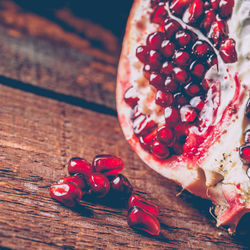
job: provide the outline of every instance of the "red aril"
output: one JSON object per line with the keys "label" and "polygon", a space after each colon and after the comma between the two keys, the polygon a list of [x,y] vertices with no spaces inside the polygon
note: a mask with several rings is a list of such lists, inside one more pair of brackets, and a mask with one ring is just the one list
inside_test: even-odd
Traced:
{"label": "red aril", "polygon": [[167,93],[162,92],[164,91],[158,90],[156,94],[156,104],[161,105],[159,106],[165,107],[170,106],[173,102],[173,96],[172,94],[167,92]]}
{"label": "red aril", "polygon": [[151,151],[157,158],[161,159],[165,159],[169,157],[170,155],[170,151],[168,147],[163,143],[159,142],[161,141],[156,140],[152,142],[151,147]]}
{"label": "red aril", "polygon": [[225,63],[233,63],[237,61],[237,54],[235,48],[235,41],[233,39],[229,38],[225,40],[221,43],[220,50],[220,54]]}
{"label": "red aril", "polygon": [[90,163],[86,160],[82,158],[76,157],[72,158],[71,158],[68,164],[68,171],[70,175],[79,174],[88,175],[92,173],[93,171],[93,169]]}
{"label": "red aril", "polygon": [[167,127],[167,126],[164,126],[160,127],[157,131],[157,139],[161,142],[167,144],[165,145],[170,145],[173,141],[175,137],[174,134],[173,130]]}
{"label": "red aril", "polygon": [[51,197],[56,200],[64,204],[65,206],[72,207],[76,206],[79,201],[81,200],[82,194],[82,193],[79,187],[72,183],[65,183],[63,184],[56,184],[51,186],[49,190],[50,194]]}
{"label": "red aril", "polygon": [[115,196],[119,198],[119,199],[124,198],[128,198],[131,194],[133,190],[133,188],[128,179],[123,175],[121,174],[119,174],[115,176],[110,180],[111,190]]}
{"label": "red aril", "polygon": [[158,219],[154,216],[142,209],[136,206],[132,207],[131,207],[128,213],[127,221],[129,226],[135,229],[141,230],[146,232],[152,235],[159,235],[160,233],[160,225]]}
{"label": "red aril", "polygon": [[90,193],[95,196],[99,198],[101,198],[107,195],[110,189],[110,183],[108,179],[104,174],[98,173],[93,173],[88,177],[87,181],[89,188]]}
{"label": "red aril", "polygon": [[58,180],[57,184],[73,183],[74,184],[81,189],[81,190],[83,194],[85,193],[87,188],[86,185],[84,176],[80,174],[75,174],[75,175],[67,177],[62,178]]}
{"label": "red aril", "polygon": [[93,160],[93,161],[92,165],[96,172],[99,172],[108,176],[109,175],[115,175],[121,172],[124,167],[124,165],[122,159],[116,156],[107,154],[105,155],[97,155]]}
{"label": "red aril", "polygon": [[128,203],[128,207],[130,208],[134,206],[140,207],[140,208],[149,213],[157,217],[159,214],[159,210],[158,206],[146,200],[138,195],[134,194],[130,196]]}

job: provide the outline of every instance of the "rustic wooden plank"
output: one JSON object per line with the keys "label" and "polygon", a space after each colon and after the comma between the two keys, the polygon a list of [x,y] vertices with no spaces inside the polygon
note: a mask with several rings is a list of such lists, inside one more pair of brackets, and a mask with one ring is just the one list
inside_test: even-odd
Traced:
{"label": "rustic wooden plank", "polygon": [[115,92],[116,70],[121,46],[117,37],[108,30],[97,25],[87,20],[76,17],[67,9],[60,9],[56,11],[54,20],[50,20],[23,9],[11,1],[0,1],[0,34],[1,38],[0,49],[1,62],[0,67],[0,75],[17,80],[60,93],[70,95],[103,105],[115,109]]}
{"label": "rustic wooden plank", "polygon": [[[210,203],[184,192],[177,198],[176,194],[181,190],[173,183],[166,180],[148,168],[142,163],[131,149],[122,136],[118,122],[115,117],[98,113],[75,106],[8,87],[0,85],[0,212],[0,246],[5,247],[23,249],[55,249],[63,247],[69,249],[75,248],[140,249],[166,249],[170,248],[187,249],[243,249],[249,247],[249,234],[230,238],[225,229],[215,229],[214,221],[207,211]],[[67,174],[66,165],[69,158],[73,156],[85,156],[89,161],[97,153],[110,153],[118,155],[123,158],[126,166],[124,172],[139,193],[144,193],[145,197],[160,206],[160,220],[163,233],[158,237],[151,237],[134,231],[127,226],[126,219],[127,209],[116,208],[104,202],[100,204],[89,200],[83,200],[80,208],[71,210],[62,206],[51,199],[48,194],[48,187],[58,179]]]}

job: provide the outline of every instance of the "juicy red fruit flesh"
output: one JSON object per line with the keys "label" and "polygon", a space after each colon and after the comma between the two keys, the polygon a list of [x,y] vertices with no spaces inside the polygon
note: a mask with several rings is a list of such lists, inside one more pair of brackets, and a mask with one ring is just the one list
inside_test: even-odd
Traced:
{"label": "juicy red fruit flesh", "polygon": [[150,202],[139,196],[140,195],[133,194],[129,199],[128,203],[128,207],[130,208],[134,206],[140,207],[140,208],[149,213],[157,217],[159,214],[159,210],[158,206]]}
{"label": "juicy red fruit flesh", "polygon": [[68,171],[70,175],[79,174],[88,175],[92,173],[93,171],[93,169],[90,163],[86,160],[82,158],[74,157],[75,158],[71,158],[68,165]]}
{"label": "juicy red fruit flesh", "polygon": [[93,160],[93,161],[92,165],[96,172],[98,172],[102,173],[106,175],[115,175],[121,172],[124,167],[124,164],[121,158],[118,157],[113,155],[97,155]]}
{"label": "juicy red fruit flesh", "polygon": [[158,219],[154,216],[140,208],[136,206],[132,206],[134,207],[131,207],[128,213],[127,221],[129,226],[135,229],[136,229],[147,232],[148,233],[152,235],[159,235],[160,233],[160,225]]}
{"label": "juicy red fruit flesh", "polygon": [[133,188],[129,181],[124,175],[120,174],[119,174],[115,176],[110,180],[111,189],[114,194],[120,198],[122,197],[126,198],[130,196],[133,190]]}
{"label": "juicy red fruit flesh", "polygon": [[81,200],[82,194],[81,190],[77,186],[72,183],[66,183],[62,184],[57,184],[50,187],[49,191],[52,198],[62,203],[66,206],[68,207],[72,207],[76,206],[79,201]]}
{"label": "juicy red fruit flesh", "polygon": [[81,189],[81,191],[85,193],[86,191],[86,185],[84,176],[80,174],[75,174],[75,175],[67,177],[62,178],[58,180],[57,184],[73,183],[74,184]]}
{"label": "juicy red fruit flesh", "polygon": [[99,198],[101,198],[107,195],[110,189],[110,183],[107,177],[104,175],[100,173],[93,173],[88,177],[87,182],[89,187],[90,193]]}

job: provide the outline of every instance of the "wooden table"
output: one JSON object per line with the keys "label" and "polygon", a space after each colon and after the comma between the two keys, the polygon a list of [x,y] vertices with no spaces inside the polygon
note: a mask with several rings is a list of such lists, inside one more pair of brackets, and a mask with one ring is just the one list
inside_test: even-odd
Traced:
{"label": "wooden table", "polygon": [[[52,1],[47,0],[41,3],[25,1],[0,1],[0,174],[0,247],[4,249],[55,249],[59,248],[70,249],[131,249],[246,249],[249,245],[249,231],[243,229],[249,227],[249,215],[240,223],[238,234],[231,237],[224,228],[217,229],[213,218],[209,212],[210,203],[185,192],[175,196],[182,190],[178,186],[162,177],[147,167],[132,150],[124,138],[117,119],[115,107],[115,92],[116,70],[121,46],[121,42],[126,20],[132,1],[96,1],[79,9],[80,1]],[[129,179],[137,191],[160,207],[160,221],[162,230],[160,237],[153,237],[134,231],[126,225],[126,209],[118,208],[104,202],[100,204],[89,200],[83,200],[79,209],[69,209],[52,200],[48,193],[48,187],[58,179],[67,175],[67,161],[74,156],[82,156],[91,161],[94,156],[101,153],[116,154],[123,158],[125,165],[124,173]]]}

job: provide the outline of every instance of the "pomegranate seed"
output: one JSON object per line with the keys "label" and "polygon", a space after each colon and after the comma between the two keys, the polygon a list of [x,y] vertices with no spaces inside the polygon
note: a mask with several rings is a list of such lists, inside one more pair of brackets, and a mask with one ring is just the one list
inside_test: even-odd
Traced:
{"label": "pomegranate seed", "polygon": [[169,41],[170,40],[164,40],[161,45],[161,51],[166,58],[170,58],[174,53],[175,49],[175,47],[174,43]]}
{"label": "pomegranate seed", "polygon": [[138,207],[134,206],[135,207],[131,207],[128,213],[127,221],[129,226],[135,229],[138,229],[146,232],[152,235],[159,235],[160,233],[160,226],[159,222],[156,217],[147,212],[142,209]]}
{"label": "pomegranate seed", "polygon": [[229,38],[225,40],[221,43],[220,50],[220,54],[222,58],[225,63],[233,63],[237,61],[237,53],[235,49],[235,41],[233,39]]}
{"label": "pomegranate seed", "polygon": [[219,2],[219,11],[218,9],[219,14],[222,19],[227,19],[231,17],[234,4],[234,0],[223,0]]}
{"label": "pomegranate seed", "polygon": [[124,99],[127,104],[132,108],[134,108],[137,103],[139,99],[136,93],[136,89],[132,87],[131,87],[125,92],[124,97]]}
{"label": "pomegranate seed", "polygon": [[76,206],[79,201],[80,201],[82,197],[82,193],[80,189],[75,184],[71,183],[63,183],[65,184],[60,184],[52,185],[49,190],[50,194],[51,197],[56,200],[62,203],[66,206],[68,207],[72,207]]}
{"label": "pomegranate seed", "polygon": [[171,93],[165,93],[160,90],[158,90],[156,94],[156,102],[155,100],[156,104],[157,104],[163,107],[165,107],[170,106],[173,102],[173,97]]}
{"label": "pomegranate seed", "polygon": [[181,121],[185,123],[185,122],[190,123],[194,122],[197,117],[197,114],[195,110],[192,106],[188,105],[186,105],[180,108],[180,113]]}
{"label": "pomegranate seed", "polygon": [[101,198],[108,194],[108,193],[110,189],[110,183],[108,179],[104,174],[100,173],[93,173],[88,177],[87,182],[89,187],[90,193],[99,198]]}
{"label": "pomegranate seed", "polygon": [[165,127],[167,126],[164,126],[160,127],[157,131],[157,139],[161,142],[166,144],[169,145],[173,142],[174,138],[174,134],[172,129]]}
{"label": "pomegranate seed", "polygon": [[71,176],[59,179],[57,183],[58,184],[73,183],[78,187],[80,188],[82,192],[86,191],[86,184],[84,178],[84,176],[80,174],[76,174],[76,175]]}
{"label": "pomegranate seed", "polygon": [[93,169],[90,163],[86,160],[82,158],[74,157],[75,158],[71,158],[68,164],[68,171],[70,175],[79,174],[88,175],[92,173],[93,171]]}
{"label": "pomegranate seed", "polygon": [[178,124],[179,119],[179,115],[178,110],[173,107],[169,107],[165,108],[165,118],[167,126],[172,126],[176,124],[177,122]]}
{"label": "pomegranate seed", "polygon": [[180,93],[176,93],[174,96],[174,103],[178,106],[182,106],[188,103],[188,98],[187,100],[186,96],[179,92]]}
{"label": "pomegranate seed", "polygon": [[162,74],[169,75],[172,73],[173,69],[173,64],[170,62],[167,61],[163,63],[162,66],[160,73]]}
{"label": "pomegranate seed", "polygon": [[219,2],[222,0],[210,0],[212,8],[215,10],[217,10],[219,6]]}
{"label": "pomegranate seed", "polygon": [[168,147],[164,144],[157,140],[153,141],[153,142],[151,146],[151,151],[157,158],[164,159],[168,158],[170,156],[170,152]]}
{"label": "pomegranate seed", "polygon": [[158,206],[146,200],[138,195],[134,194],[129,198],[128,205],[129,209],[130,208],[134,206],[136,206],[151,214],[157,217],[159,214],[159,210]]}
{"label": "pomegranate seed", "polygon": [[192,3],[188,9],[187,8],[183,16],[183,20],[185,23],[192,24],[198,22],[199,19],[202,15],[204,11],[204,4],[202,0],[193,0]]}
{"label": "pomegranate seed", "polygon": [[153,129],[156,125],[156,123],[152,120],[146,116],[145,115],[141,115],[135,119],[133,123],[134,134],[137,135],[144,135],[144,134],[149,132],[153,130]]}
{"label": "pomegranate seed", "polygon": [[182,29],[181,25],[175,20],[173,19],[168,20],[165,24],[164,29],[165,33],[165,37],[168,39],[171,39],[178,30]]}
{"label": "pomegranate seed", "polygon": [[176,141],[177,141],[182,144],[183,144],[187,141],[186,140],[188,133],[188,127],[187,125],[183,123],[180,123],[176,125],[174,129],[175,131]]}
{"label": "pomegranate seed", "polygon": [[[159,4],[160,2],[164,2],[161,0],[151,0],[151,6],[152,8]],[[166,0],[163,1],[167,1],[168,0]]]}
{"label": "pomegranate seed", "polygon": [[114,195],[119,196],[119,198],[124,197],[124,198],[128,198],[131,194],[133,190],[133,188],[129,181],[128,180],[124,175],[120,174],[115,176],[114,177],[110,182],[111,188],[111,189]]}
{"label": "pomegranate seed", "polygon": [[183,152],[183,145],[182,147],[181,143],[177,142],[175,142],[172,148],[173,148],[174,154],[179,155],[181,155]]}
{"label": "pomegranate seed", "polygon": [[245,131],[244,136],[244,142],[246,143],[250,143],[250,129],[249,129]]}
{"label": "pomegranate seed", "polygon": [[164,33],[158,32],[153,32],[155,33],[151,33],[147,38],[146,44],[147,42],[147,44],[150,48],[151,49],[155,50],[160,48],[164,37],[163,34]]}
{"label": "pomegranate seed", "polygon": [[219,43],[227,37],[227,29],[226,24],[222,21],[214,21],[211,26],[207,36],[208,36],[216,46],[220,44]]}
{"label": "pomegranate seed", "polygon": [[204,106],[204,102],[200,96],[197,96],[193,97],[190,101],[190,105],[199,111],[200,111],[202,110]]}
{"label": "pomegranate seed", "polygon": [[124,165],[122,159],[116,156],[112,155],[97,155],[93,160],[93,161],[92,165],[96,172],[100,172],[108,176],[111,175],[115,175],[121,172],[124,167]]}
{"label": "pomegranate seed", "polygon": [[250,119],[250,98],[249,98],[246,105],[245,113],[247,118]]}
{"label": "pomegranate seed", "polygon": [[[189,30],[179,30],[175,35],[175,39],[180,47],[184,47],[188,45],[189,45],[190,41],[191,43],[192,37],[192,36]],[[184,0],[186,1],[188,0]]]}
{"label": "pomegranate seed", "polygon": [[206,33],[208,32],[212,24],[216,19],[216,16],[213,10],[209,9],[205,11],[205,13],[203,21],[201,23],[201,27],[205,32]]}
{"label": "pomegranate seed", "polygon": [[216,54],[213,53],[208,57],[207,62],[208,66],[211,67],[216,64],[217,66],[218,64],[218,60]]}
{"label": "pomegranate seed", "polygon": [[152,85],[157,89],[161,89],[163,87],[164,81],[165,79],[162,77],[163,76],[155,72],[154,72],[152,73],[151,73],[149,81],[151,85]]}
{"label": "pomegranate seed", "polygon": [[195,61],[191,63],[190,67],[190,71],[192,75],[198,78],[202,79],[204,76],[206,72],[206,70],[205,66],[197,61]]}
{"label": "pomegranate seed", "polygon": [[168,76],[167,76],[165,80],[165,81],[163,89],[168,92],[174,93],[178,88],[178,84],[176,82],[173,78],[174,77]]}
{"label": "pomegranate seed", "polygon": [[173,70],[175,78],[180,84],[184,84],[188,79],[189,78],[188,74],[185,70],[178,67],[175,67]]}
{"label": "pomegranate seed", "polygon": [[140,46],[138,47],[137,47],[136,51],[136,55],[139,60],[143,63],[147,63],[148,62],[149,50],[147,47],[148,46]]}
{"label": "pomegranate seed", "polygon": [[149,150],[152,143],[155,138],[156,138],[157,130],[154,130],[148,134],[144,136],[140,136],[139,139],[141,145],[145,150]]}
{"label": "pomegranate seed", "polygon": [[170,5],[170,8],[171,12],[177,16],[181,16],[184,12],[190,3],[190,1],[188,0],[173,0]]}
{"label": "pomegranate seed", "polygon": [[207,42],[199,40],[193,45],[192,51],[193,49],[193,52],[197,57],[202,58],[206,57],[210,52],[211,54],[212,49],[210,45]]}
{"label": "pomegranate seed", "polygon": [[190,55],[185,51],[181,50],[177,51],[176,50],[174,57],[174,62],[179,66],[185,66],[189,63],[190,59]]}
{"label": "pomegranate seed", "polygon": [[239,148],[239,152],[241,159],[244,164],[250,164],[250,146],[249,144],[245,144],[247,145],[244,145]]}
{"label": "pomegranate seed", "polygon": [[201,91],[201,86],[197,84],[190,82],[192,83],[187,84],[184,88],[186,92],[188,95],[194,97],[192,96],[196,96],[200,94],[202,90]]}
{"label": "pomegranate seed", "polygon": [[168,12],[166,8],[164,3],[159,3],[159,4],[155,9],[151,16],[151,21],[152,23],[161,24],[164,19],[168,16]]}
{"label": "pomegranate seed", "polygon": [[204,9],[207,10],[211,8],[210,2],[209,1],[205,1],[204,5]]}
{"label": "pomegranate seed", "polygon": [[149,60],[148,58],[149,62],[148,63],[150,64],[152,68],[156,69],[161,67],[162,56],[161,55],[158,51],[154,50],[150,50],[149,53]]}

